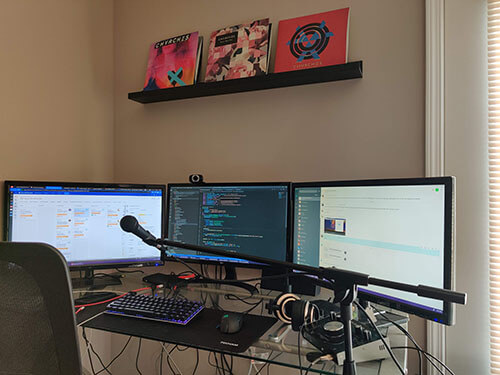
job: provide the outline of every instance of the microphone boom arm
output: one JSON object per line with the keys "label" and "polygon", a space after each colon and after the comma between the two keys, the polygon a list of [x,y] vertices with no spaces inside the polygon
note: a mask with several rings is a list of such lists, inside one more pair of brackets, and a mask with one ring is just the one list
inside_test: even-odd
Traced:
{"label": "microphone boom arm", "polygon": [[[336,283],[347,285],[353,284],[360,286],[375,285],[384,287],[413,293],[419,296],[449,302],[465,305],[467,295],[464,293],[422,285],[414,285],[397,282],[371,277],[367,274],[335,268],[315,267],[270,259],[241,253],[236,254],[228,251],[200,245],[191,244],[165,239],[156,239],[156,247],[161,251],[163,246],[168,246],[203,252],[226,257],[234,257],[258,263],[285,268],[298,271],[308,275],[315,276],[321,279],[332,280]],[[327,285],[321,284],[322,286],[327,287]]]}

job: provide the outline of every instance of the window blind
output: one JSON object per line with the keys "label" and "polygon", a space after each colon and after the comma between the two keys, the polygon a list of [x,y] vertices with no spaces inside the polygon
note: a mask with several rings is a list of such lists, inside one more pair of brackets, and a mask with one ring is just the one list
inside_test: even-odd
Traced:
{"label": "window blind", "polygon": [[500,0],[488,0],[488,150],[489,164],[488,168],[489,176],[489,253],[490,275],[489,281],[490,293],[490,342],[491,374],[500,374]]}

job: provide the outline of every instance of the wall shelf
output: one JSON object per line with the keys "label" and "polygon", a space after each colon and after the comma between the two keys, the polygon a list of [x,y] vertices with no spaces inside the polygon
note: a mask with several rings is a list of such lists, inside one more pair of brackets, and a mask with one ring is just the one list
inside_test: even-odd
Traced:
{"label": "wall shelf", "polygon": [[357,61],[343,64],[310,69],[278,73],[272,73],[260,76],[216,82],[200,83],[193,85],[164,89],[146,91],[132,92],[128,94],[128,99],[144,104],[157,102],[177,100],[192,98],[236,93],[277,88],[343,80],[359,78],[363,77],[362,61]]}

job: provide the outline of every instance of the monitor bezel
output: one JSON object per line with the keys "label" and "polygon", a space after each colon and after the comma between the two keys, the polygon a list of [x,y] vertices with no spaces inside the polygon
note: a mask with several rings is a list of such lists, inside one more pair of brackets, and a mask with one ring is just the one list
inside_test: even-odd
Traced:
{"label": "monitor bezel", "polygon": [[[287,220],[285,252],[285,261],[288,261],[292,255],[290,244],[291,238],[291,212],[292,208],[291,201],[291,182],[223,182],[217,183],[212,182],[208,183],[195,184],[191,183],[171,183],[167,184],[166,212],[165,213],[165,232],[168,239],[169,235],[168,229],[169,225],[170,197],[171,193],[171,188],[180,187],[207,187],[230,186],[240,187],[257,186],[280,186],[287,187]],[[217,260],[213,259],[196,259],[180,257],[184,262],[197,264],[218,265],[225,265],[244,268],[268,268],[271,266],[264,264],[251,262],[247,263]],[[162,258],[165,261],[172,261],[177,262],[174,258],[166,256]]]}
{"label": "monitor bezel", "polygon": [[[293,207],[293,213],[291,213],[291,249],[290,260],[294,263],[295,229],[295,218],[296,212],[295,207],[296,189],[300,188],[315,187],[332,187],[351,186],[356,187],[361,186],[402,186],[406,185],[410,186],[415,185],[444,185],[445,192],[444,223],[444,266],[443,281],[444,289],[455,290],[455,251],[454,247],[455,225],[454,203],[455,195],[455,177],[451,176],[441,177],[410,178],[392,179],[356,180],[334,181],[326,181],[295,183],[292,186],[291,198]],[[453,325],[455,322],[455,309],[454,304],[447,302],[443,302],[443,313],[435,312],[406,303],[387,298],[388,297],[377,296],[367,291],[359,290],[357,296],[361,299],[382,305],[390,308],[408,313],[430,320],[447,325]]]}
{"label": "monitor bezel", "polygon": [[[3,237],[5,241],[10,241],[7,234],[11,232],[9,216],[10,192],[9,186],[12,185],[14,186],[29,185],[36,187],[51,186],[76,187],[120,188],[155,189],[160,189],[162,193],[161,235],[163,238],[165,225],[165,216],[166,212],[165,208],[166,198],[166,185],[162,184],[149,184],[127,183],[75,182],[39,181],[4,180],[4,214]],[[102,262],[78,265],[67,265],[71,271],[76,271],[100,269],[108,269],[136,267],[142,267],[161,266],[165,264],[161,257],[161,253],[158,260],[152,260],[129,262]]]}

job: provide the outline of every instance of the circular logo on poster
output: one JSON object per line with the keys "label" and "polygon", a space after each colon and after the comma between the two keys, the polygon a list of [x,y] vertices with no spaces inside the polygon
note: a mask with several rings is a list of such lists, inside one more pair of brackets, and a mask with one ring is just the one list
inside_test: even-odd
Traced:
{"label": "circular logo on poster", "polygon": [[319,59],[321,54],[328,45],[330,37],[335,36],[332,32],[331,33],[323,20],[321,23],[311,23],[297,28],[290,41],[287,42],[290,48],[292,55],[296,57],[298,62],[309,59]]}

